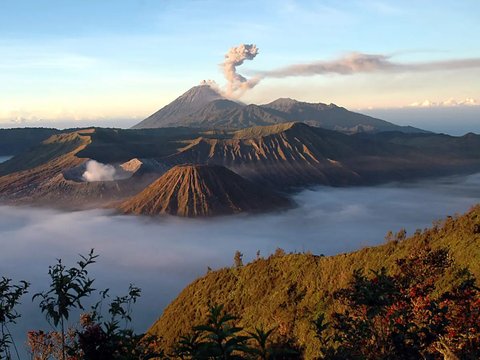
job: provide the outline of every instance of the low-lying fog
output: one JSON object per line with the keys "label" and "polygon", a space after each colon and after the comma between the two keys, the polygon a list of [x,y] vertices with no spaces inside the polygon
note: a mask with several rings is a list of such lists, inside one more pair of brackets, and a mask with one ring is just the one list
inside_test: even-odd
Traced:
{"label": "low-lying fog", "polygon": [[382,243],[387,231],[405,227],[410,235],[416,229],[430,226],[433,220],[458,212],[464,212],[480,200],[480,174],[404,184],[392,184],[378,187],[336,188],[321,187],[300,192],[294,197],[300,207],[286,212],[257,216],[236,216],[204,220],[172,218],[152,219],[116,215],[104,210],[68,212],[22,207],[0,207],[0,274],[18,280],[25,279],[32,283],[30,294],[23,299],[23,317],[14,332],[22,344],[27,329],[38,328],[49,329],[39,313],[37,305],[31,305],[31,295],[36,291],[46,289],[48,265],[53,264],[56,258],[63,258],[70,266],[78,253],[86,254],[93,247],[100,257],[90,270],[98,289],[109,287],[116,294],[123,295],[131,282],[142,288],[143,295],[134,315],[136,327],[143,331],[159,317],[163,308],[192,280],[206,273],[208,267],[215,268],[232,265],[235,249],[245,253],[245,261],[251,260],[259,249],[262,255],[269,255],[278,247],[291,251],[309,251],[330,255]]}

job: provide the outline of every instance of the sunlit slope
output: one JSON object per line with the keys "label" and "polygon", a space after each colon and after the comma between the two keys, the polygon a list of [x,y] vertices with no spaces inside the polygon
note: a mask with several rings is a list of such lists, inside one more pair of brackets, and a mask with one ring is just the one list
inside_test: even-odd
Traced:
{"label": "sunlit slope", "polygon": [[[306,348],[306,354],[313,354],[318,346],[312,327],[311,321],[320,312],[332,310],[330,294],[337,289],[345,287],[355,269],[378,269],[383,266],[391,269],[396,259],[405,257],[416,252],[419,247],[428,245],[434,248],[447,247],[460,267],[468,266],[476,277],[480,279],[480,205],[458,218],[449,218],[431,228],[402,241],[392,241],[380,246],[365,248],[356,252],[328,257],[316,256],[309,254],[295,254],[271,256],[266,259],[259,259],[239,268],[226,268],[208,273],[185,288],[173,302],[164,310],[163,314],[148,332],[158,335],[162,338],[162,345],[170,347],[180,335],[188,333],[192,326],[205,320],[208,307],[213,303],[224,304],[227,311],[241,317],[240,324],[248,329],[256,327],[277,328],[277,335],[286,335],[296,339]],[[450,272],[440,283],[443,288],[449,284]]]}
{"label": "sunlit slope", "polygon": [[[404,144],[392,143],[379,137],[365,137],[350,136],[334,131],[312,127],[302,123],[286,123],[284,124],[249,128],[233,132],[227,137],[202,137],[195,139],[177,153],[168,157],[168,161],[173,164],[189,163],[214,164],[225,166],[250,180],[279,188],[287,188],[319,184],[336,186],[379,183],[391,180],[400,180],[423,176],[429,176],[464,170],[469,167],[478,168],[480,157],[464,157],[459,153],[451,155],[448,151],[424,153],[417,148]],[[480,146],[474,145],[476,149],[480,151]]]}

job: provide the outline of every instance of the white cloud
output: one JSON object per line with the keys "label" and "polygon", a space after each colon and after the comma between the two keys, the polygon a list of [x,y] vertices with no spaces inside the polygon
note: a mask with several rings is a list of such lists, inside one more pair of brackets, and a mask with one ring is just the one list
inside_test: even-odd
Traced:
{"label": "white cloud", "polygon": [[415,102],[408,105],[410,107],[421,107],[425,108],[432,107],[444,107],[467,106],[475,106],[480,105],[479,101],[473,98],[466,98],[462,100],[457,100],[453,98],[449,98],[449,99],[441,101],[435,102],[437,101],[432,101],[427,99],[419,102]]}

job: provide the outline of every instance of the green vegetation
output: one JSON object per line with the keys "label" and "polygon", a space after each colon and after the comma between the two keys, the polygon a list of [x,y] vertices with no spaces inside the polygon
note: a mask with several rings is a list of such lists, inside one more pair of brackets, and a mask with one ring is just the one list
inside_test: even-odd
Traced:
{"label": "green vegetation", "polygon": [[[226,268],[210,272],[186,287],[172,303],[165,309],[163,314],[148,332],[159,337],[161,346],[168,349],[172,347],[178,337],[188,333],[193,325],[204,323],[211,303],[223,304],[226,311],[239,317],[238,325],[246,329],[262,328],[266,329],[277,328],[272,339],[293,338],[304,351],[306,358],[313,359],[320,353],[321,345],[312,326],[312,320],[323,314],[329,319],[332,314],[343,306],[334,299],[333,294],[340,289],[348,287],[355,271],[362,268],[367,274],[369,270],[379,271],[384,267],[387,274],[393,274],[398,260],[408,258],[426,247],[437,249],[448,249],[450,255],[455,261],[455,268],[461,269],[467,266],[474,277],[480,278],[480,207],[478,206],[462,216],[449,217],[443,221],[435,223],[431,229],[418,231],[412,236],[404,240],[393,239],[381,246],[365,248],[356,252],[328,257],[305,254],[284,254],[280,251],[266,259],[260,258],[241,267]],[[446,291],[451,285],[456,283],[456,272],[448,270],[441,274],[436,281],[438,285],[438,291]],[[400,230],[400,239],[404,236]]]}
{"label": "green vegetation", "polygon": [[[105,304],[110,297],[109,289],[98,292],[100,299],[88,309],[83,306],[82,302],[93,297],[95,291],[93,287],[94,279],[90,278],[88,268],[96,262],[97,256],[92,249],[89,254],[85,256],[80,255],[80,259],[75,266],[68,268],[59,259],[55,265],[50,267],[48,272],[52,282],[48,290],[35,294],[32,300],[40,298],[40,309],[52,327],[60,329],[47,332],[40,330],[29,331],[27,342],[32,358],[36,360],[44,359],[71,360],[109,360],[120,359],[124,360],[147,359],[163,355],[153,349],[155,338],[141,334],[136,334],[130,326],[132,319],[132,308],[141,294],[141,290],[133,285],[129,286],[127,295],[114,297],[109,303]],[[73,310],[81,310],[80,320],[73,324],[68,322]],[[108,315],[101,312],[106,306]]]}

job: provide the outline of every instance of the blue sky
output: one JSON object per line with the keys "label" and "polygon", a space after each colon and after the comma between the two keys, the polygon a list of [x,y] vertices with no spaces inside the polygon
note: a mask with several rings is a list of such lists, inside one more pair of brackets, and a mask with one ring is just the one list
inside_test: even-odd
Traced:
{"label": "blue sky", "polygon": [[[213,79],[221,85],[225,83],[219,66],[227,49],[242,43],[255,43],[260,50],[259,56],[239,68],[239,72],[247,76],[258,70],[270,70],[292,64],[334,59],[352,51],[390,55],[398,62],[440,61],[453,59],[480,58],[480,2],[475,0],[455,1],[397,1],[355,0],[331,1],[223,1],[203,0],[191,1],[131,0],[0,0],[0,123],[13,120],[42,121],[63,121],[132,118],[140,119],[164,105],[203,79]],[[417,73],[337,75],[333,74],[265,80],[240,98],[246,102],[267,102],[279,97],[291,97],[307,101],[332,102],[354,109],[381,108],[396,108],[427,100],[437,104],[449,99],[460,101],[469,98],[480,101],[480,68]]]}

